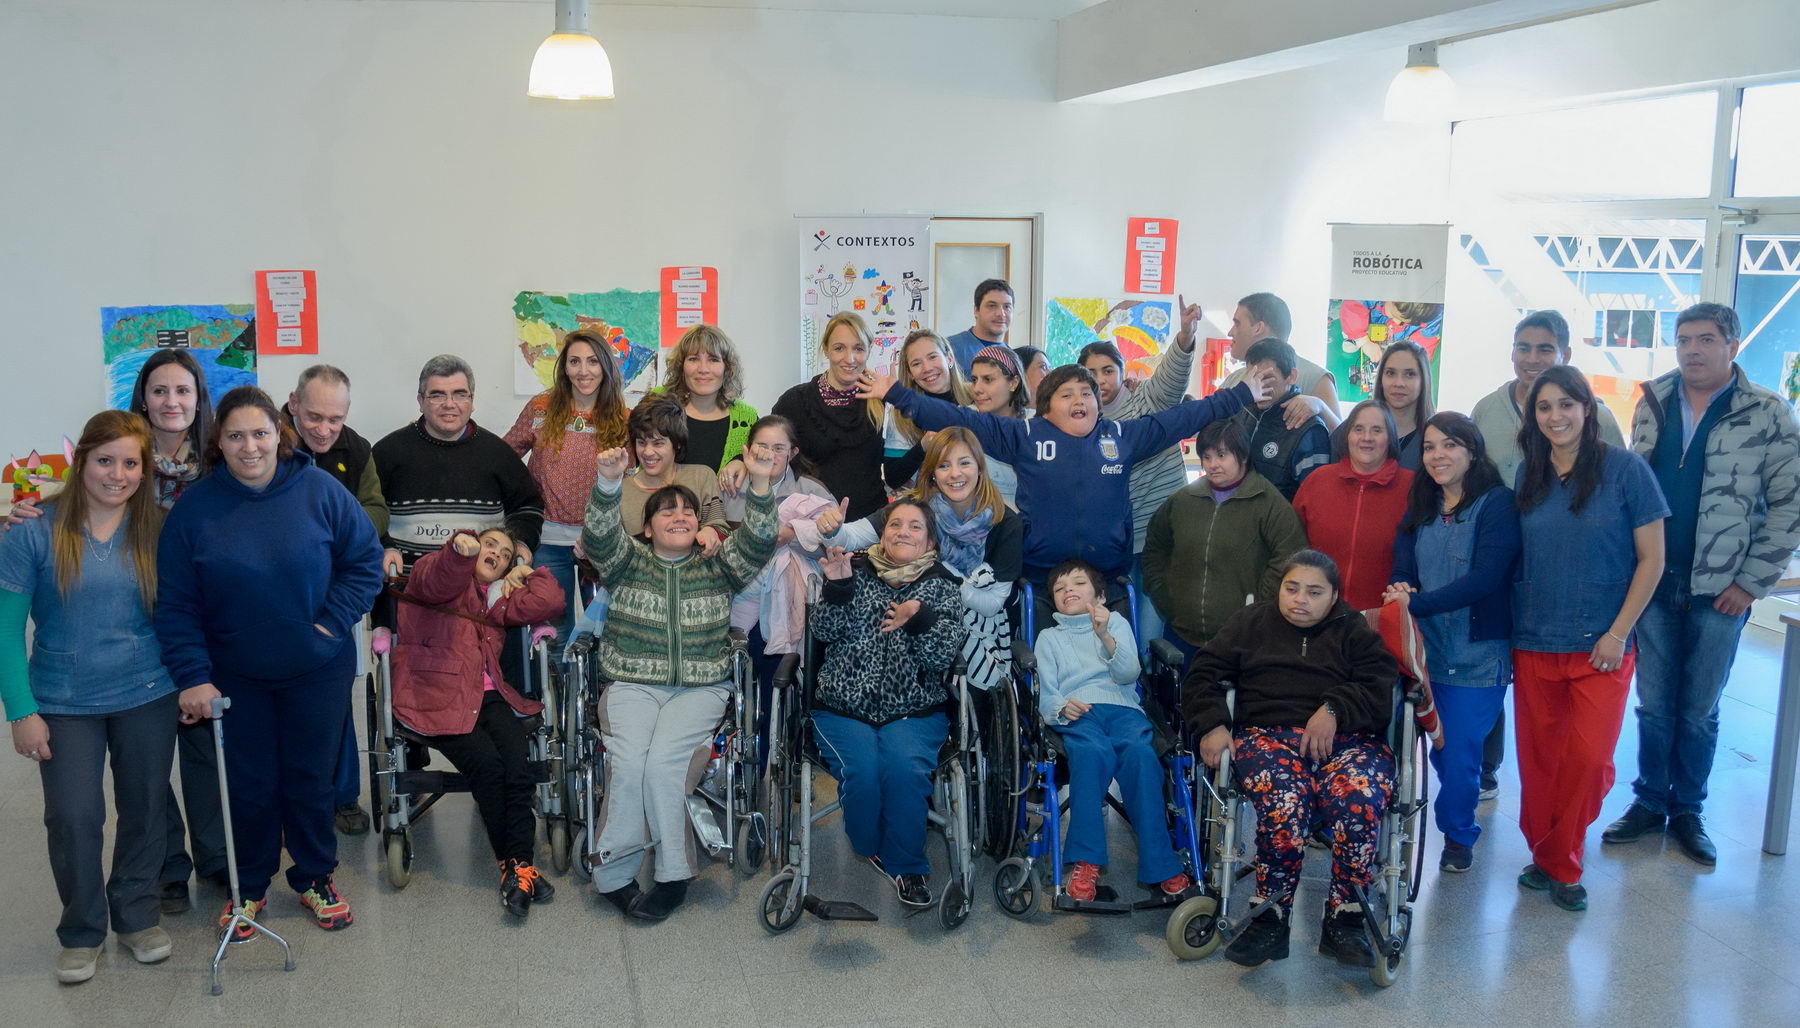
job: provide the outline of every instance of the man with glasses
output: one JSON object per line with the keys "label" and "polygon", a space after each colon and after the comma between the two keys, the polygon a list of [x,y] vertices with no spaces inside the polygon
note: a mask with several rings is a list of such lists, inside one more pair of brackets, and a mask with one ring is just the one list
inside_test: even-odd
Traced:
{"label": "man with glasses", "polygon": [[527,566],[540,535],[544,513],[542,498],[524,463],[502,439],[473,423],[473,372],[462,358],[445,354],[430,358],[420,372],[418,390],[420,419],[383,437],[374,447],[374,460],[390,513],[385,540],[384,573],[395,574],[421,556],[437,550],[459,530],[480,531],[500,525],[517,540],[517,563]]}

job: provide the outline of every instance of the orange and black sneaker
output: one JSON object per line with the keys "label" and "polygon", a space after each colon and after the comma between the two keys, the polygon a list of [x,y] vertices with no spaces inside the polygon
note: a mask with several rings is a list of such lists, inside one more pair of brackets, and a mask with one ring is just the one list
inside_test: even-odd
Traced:
{"label": "orange and black sneaker", "polygon": [[[237,943],[246,942],[255,937],[255,930],[246,924],[239,922],[232,929],[232,942]],[[244,902],[244,914],[248,919],[257,920],[267,901],[263,898]],[[222,933],[231,921],[234,912],[231,902],[228,899],[218,923]]]}
{"label": "orange and black sneaker", "polygon": [[330,876],[313,880],[299,897],[300,901],[312,914],[319,927],[326,930],[337,930],[349,927],[353,922],[350,906],[336,889]]}
{"label": "orange and black sneaker", "polygon": [[1193,884],[1193,880],[1184,872],[1160,883],[1160,889],[1166,896],[1177,896],[1189,890]]}
{"label": "orange and black sneaker", "polygon": [[1083,902],[1091,902],[1096,898],[1098,881],[1101,874],[1101,867],[1087,862],[1077,862],[1071,872],[1065,890],[1072,899]]}

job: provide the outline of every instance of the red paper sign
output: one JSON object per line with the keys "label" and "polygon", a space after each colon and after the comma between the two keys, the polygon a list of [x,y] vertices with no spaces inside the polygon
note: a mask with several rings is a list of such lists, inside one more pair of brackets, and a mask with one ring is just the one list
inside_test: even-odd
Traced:
{"label": "red paper sign", "polygon": [[700,324],[718,324],[718,273],[715,267],[681,266],[661,268],[660,341],[662,348],[672,347],[688,329]]}
{"label": "red paper sign", "polygon": [[1173,292],[1177,251],[1178,220],[1162,218],[1129,218],[1128,224],[1125,274],[1125,292],[1135,294],[1168,294]]}
{"label": "red paper sign", "polygon": [[258,355],[310,355],[318,353],[316,278],[314,270],[256,271],[256,330]]}

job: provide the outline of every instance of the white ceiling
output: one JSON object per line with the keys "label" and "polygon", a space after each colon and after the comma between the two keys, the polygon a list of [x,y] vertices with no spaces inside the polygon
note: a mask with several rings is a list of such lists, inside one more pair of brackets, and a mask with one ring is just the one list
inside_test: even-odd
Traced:
{"label": "white ceiling", "polygon": [[[1098,4],[1103,0],[619,0],[590,0],[591,10],[597,15],[609,6],[647,6],[732,8],[978,17],[1052,21]],[[505,2],[551,4],[555,0],[501,0]],[[468,2],[464,0],[410,0],[414,2]]]}

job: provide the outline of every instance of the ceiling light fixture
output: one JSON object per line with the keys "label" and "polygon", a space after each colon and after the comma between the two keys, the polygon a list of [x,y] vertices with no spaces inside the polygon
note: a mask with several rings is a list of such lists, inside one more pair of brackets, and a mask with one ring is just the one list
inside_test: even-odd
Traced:
{"label": "ceiling light fixture", "polygon": [[610,99],[615,95],[611,62],[601,44],[588,30],[588,0],[556,0],[555,31],[540,44],[532,61],[528,84],[528,96],[565,100]]}
{"label": "ceiling light fixture", "polygon": [[1412,45],[1409,49],[1406,67],[1394,78],[1388,89],[1384,107],[1384,120],[1395,122],[1432,122],[1445,123],[1451,121],[1456,103],[1456,89],[1454,81],[1438,64],[1436,41]]}

